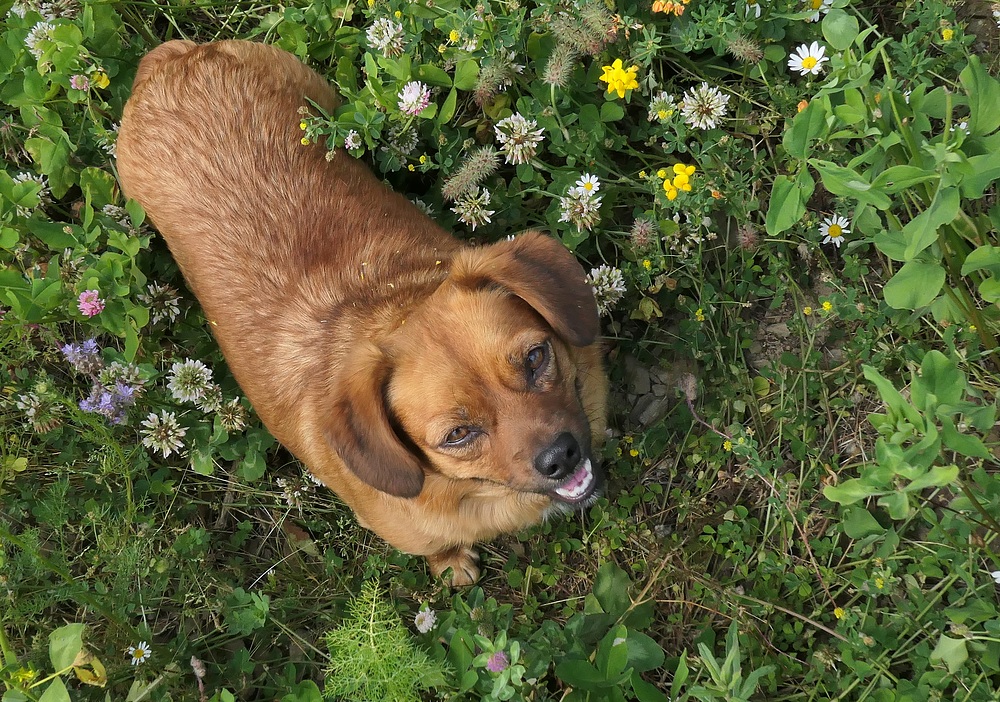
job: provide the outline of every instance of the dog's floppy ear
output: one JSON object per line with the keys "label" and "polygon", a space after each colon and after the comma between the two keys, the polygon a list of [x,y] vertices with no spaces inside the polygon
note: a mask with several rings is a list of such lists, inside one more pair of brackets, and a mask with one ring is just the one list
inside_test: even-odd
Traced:
{"label": "dog's floppy ear", "polygon": [[365,483],[381,491],[398,497],[411,498],[419,494],[423,486],[424,474],[415,451],[407,448],[405,438],[388,409],[387,390],[391,367],[383,352],[374,344],[363,342],[351,348],[339,373],[323,424],[325,437],[350,470]]}
{"label": "dog's floppy ear", "polygon": [[580,263],[558,240],[534,231],[529,231],[515,238],[482,248],[464,250],[456,256],[451,269],[451,277],[456,283],[473,287],[499,286],[521,298],[537,311],[556,332],[574,346],[583,347],[595,342],[600,331],[597,306],[592,288]]}

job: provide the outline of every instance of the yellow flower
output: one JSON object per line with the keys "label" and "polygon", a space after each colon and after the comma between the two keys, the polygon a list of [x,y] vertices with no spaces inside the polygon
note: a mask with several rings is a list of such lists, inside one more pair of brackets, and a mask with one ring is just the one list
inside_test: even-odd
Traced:
{"label": "yellow flower", "polygon": [[660,168],[656,173],[657,177],[661,179],[662,179],[666,178],[667,174],[667,173],[666,169],[665,169]]}
{"label": "yellow flower", "polygon": [[634,458],[638,456],[639,454],[638,450],[634,449],[630,449],[629,454],[630,456]]}
{"label": "yellow flower", "polygon": [[369,8],[373,8],[375,4],[375,0],[367,0],[367,3]]}
{"label": "yellow flower", "polygon": [[631,435],[626,435],[623,440],[627,444],[632,444],[634,441],[634,437]]}
{"label": "yellow flower", "polygon": [[310,144],[310,140],[308,138],[304,137],[300,140],[301,144],[305,146]]}
{"label": "yellow flower", "polygon": [[676,164],[674,164],[673,169],[674,173],[680,176],[681,175],[688,177],[694,174],[697,168],[693,165],[686,165],[679,163]]}
{"label": "yellow flower", "polygon": [[802,99],[797,105],[797,112],[801,112],[808,107],[809,101],[805,99]]}
{"label": "yellow flower", "polygon": [[647,174],[645,170],[641,170],[638,175],[640,179],[644,179],[643,180],[647,178]]}
{"label": "yellow flower", "polygon": [[840,607],[836,607],[834,610],[834,615],[838,620],[843,618],[846,613],[844,609]]}
{"label": "yellow flower", "polygon": [[424,164],[427,162],[428,158],[426,154],[422,154],[419,158],[419,163]]}
{"label": "yellow flower", "polygon": [[954,30],[950,28],[944,28],[941,32],[941,36],[943,41],[948,42],[952,40],[954,36]]}
{"label": "yellow flower", "polygon": [[802,312],[805,316],[809,316],[813,312],[813,308],[811,306],[807,306],[803,308]]}
{"label": "yellow flower", "polygon": [[730,452],[728,451],[732,451],[733,445],[731,440],[727,439],[723,442],[723,447],[725,451]]}
{"label": "yellow flower", "polygon": [[636,78],[636,74],[638,70],[638,65],[633,65],[627,69],[623,68],[623,63],[621,59],[616,59],[611,66],[602,66],[603,74],[598,80],[608,83],[607,93],[617,92],[619,98],[624,98],[626,91],[635,89],[639,87]]}
{"label": "yellow flower", "polygon": [[305,130],[306,130],[308,125],[305,121],[301,121],[299,124],[299,128],[304,131]]}
{"label": "yellow flower", "polygon": [[672,184],[669,180],[664,180],[663,187],[667,198],[672,201],[677,198],[678,194],[678,190]]}
{"label": "yellow flower", "polygon": [[884,589],[885,585],[885,580],[881,577],[876,577],[874,581],[875,587],[880,590]]}
{"label": "yellow flower", "polygon": [[411,172],[415,171],[415,166],[412,164],[408,164],[407,169]]}
{"label": "yellow flower", "polygon": [[396,11],[395,11],[394,15],[396,19],[400,19],[402,16],[402,12],[398,10]]}
{"label": "yellow flower", "polygon": [[703,322],[705,321],[705,317],[703,313],[703,309],[702,308],[698,308],[695,313],[695,317],[697,322]]}
{"label": "yellow flower", "polygon": [[96,71],[92,76],[92,85],[93,85],[100,89],[104,89],[108,87],[110,83],[110,80],[107,74],[103,71]]}
{"label": "yellow flower", "polygon": [[449,32],[449,40],[454,43],[459,41],[461,35],[459,31],[454,29]]}
{"label": "yellow flower", "polygon": [[829,301],[825,301],[822,303],[822,307],[824,311],[829,312],[832,310],[833,306],[831,302]]}
{"label": "yellow flower", "polygon": [[651,261],[648,259],[644,259],[642,262],[642,266],[648,271],[651,270]]}

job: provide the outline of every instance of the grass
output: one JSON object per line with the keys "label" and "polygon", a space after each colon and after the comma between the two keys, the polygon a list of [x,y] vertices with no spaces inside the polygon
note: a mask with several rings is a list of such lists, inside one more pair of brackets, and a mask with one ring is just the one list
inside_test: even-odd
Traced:
{"label": "grass", "polygon": [[[1000,490],[995,423],[998,279],[1000,84],[993,77],[997,39],[992,7],[924,2],[869,6],[840,0],[813,12],[799,1],[580,2],[330,2],[297,4],[60,2],[0,4],[0,144],[7,164],[0,178],[0,672],[5,700],[307,700],[396,696],[400,699],[656,700],[996,700],[1000,695]],[[394,551],[358,525],[348,510],[269,437],[240,393],[163,243],[116,187],[114,133],[139,56],[161,40],[174,38],[266,40],[298,55],[336,82],[346,106],[305,122],[304,137],[362,158],[398,190],[424,202],[443,225],[479,243],[532,227],[553,232],[594,271],[613,387],[612,431],[603,454],[611,479],[608,495],[587,512],[483,545],[483,576],[477,587],[456,593],[430,577],[422,560]],[[524,163],[512,163],[494,127],[517,112],[544,133]],[[680,103],[702,81],[729,99],[714,126],[695,126]],[[788,71],[788,55],[817,40],[828,58],[816,75]],[[415,79],[431,89],[431,107],[415,116],[399,110],[398,93]],[[202,361],[194,401],[177,398],[175,363]],[[622,98],[599,79],[618,57],[637,69]],[[137,394],[103,413],[84,409],[124,377]],[[169,456],[150,430],[150,413],[178,428]],[[377,635],[388,647],[376,660],[339,643]],[[61,348],[96,338],[99,360],[73,362]],[[850,224],[839,246],[823,242],[822,224],[837,214]],[[85,316],[78,296],[97,289],[104,310]],[[574,191],[584,173],[598,177],[597,201]],[[673,164],[695,165],[688,190],[675,187]],[[142,642],[152,655],[133,666],[130,651]],[[362,669],[384,688],[353,686]],[[414,620],[420,610],[435,612],[425,632]]]}

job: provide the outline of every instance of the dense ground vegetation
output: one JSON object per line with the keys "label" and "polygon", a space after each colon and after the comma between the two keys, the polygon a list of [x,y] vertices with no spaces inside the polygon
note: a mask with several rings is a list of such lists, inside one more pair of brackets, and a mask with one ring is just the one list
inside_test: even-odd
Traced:
{"label": "dense ground vegetation", "polygon": [[[995,420],[1000,250],[995,182],[1000,176],[1000,84],[992,77],[999,14],[982,2],[806,0],[388,0],[264,3],[29,1],[0,2],[0,448],[0,670],[5,700],[274,700],[367,699],[996,701],[1000,695],[1000,485]],[[483,243],[532,227],[550,231],[582,258],[598,294],[614,387],[612,428],[604,455],[611,477],[608,495],[588,512],[486,545],[480,586],[456,593],[428,576],[422,561],[396,552],[367,532],[269,436],[238,389],[163,243],[116,185],[114,137],[139,57],[159,42],[174,38],[263,40],[291,51],[335,82],[345,102],[334,114],[302,117],[302,140],[363,160],[447,227]]]}

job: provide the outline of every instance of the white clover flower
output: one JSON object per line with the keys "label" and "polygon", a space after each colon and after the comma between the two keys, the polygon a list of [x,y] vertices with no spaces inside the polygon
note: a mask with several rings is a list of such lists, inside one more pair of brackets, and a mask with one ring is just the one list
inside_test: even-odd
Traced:
{"label": "white clover flower", "polygon": [[821,46],[818,42],[814,41],[811,45],[801,44],[788,59],[788,66],[791,71],[796,71],[803,75],[811,74],[816,75],[821,72],[823,63],[829,60],[825,55],[825,47]]}
{"label": "white clover flower", "polygon": [[[569,189],[566,196],[560,198],[561,215],[559,221],[572,223],[577,226],[579,231],[589,231],[600,221],[599,209],[602,201],[602,196],[594,194],[595,190],[587,190],[579,184],[585,179],[581,179],[576,186]],[[584,177],[593,177],[588,175]]]}
{"label": "white clover flower", "polygon": [[219,420],[223,427],[228,432],[235,432],[240,431],[245,428],[248,416],[248,412],[241,402],[239,398],[234,398],[220,407],[217,411]]}
{"label": "white clover flower", "polygon": [[494,128],[497,140],[500,144],[500,150],[504,154],[506,163],[511,164],[522,164],[527,163],[536,155],[538,146],[543,140],[543,129],[536,129],[537,125],[535,120],[526,119],[520,113],[516,113],[498,122]]}
{"label": "white clover flower", "polygon": [[1000,585],[1000,570],[996,570],[998,571],[993,571],[989,574],[994,580],[996,584]]}
{"label": "white clover flower", "polygon": [[127,655],[128,655],[132,665],[138,665],[148,660],[151,656],[151,649],[145,641],[143,641],[134,646],[130,646],[127,650]]}
{"label": "white clover flower", "polygon": [[113,158],[117,158],[117,140],[120,127],[120,123],[113,123],[110,129],[102,131],[98,136],[97,140],[98,144],[107,154]]}
{"label": "white clover flower", "polygon": [[398,106],[401,111],[407,114],[415,116],[427,108],[430,102],[430,89],[423,83],[419,81],[411,81],[406,84],[398,94]]}
{"label": "white clover flower", "polygon": [[848,219],[838,215],[824,219],[820,227],[820,235],[824,237],[822,244],[833,243],[838,249],[844,241],[844,236],[850,232],[850,223]]}
{"label": "white clover flower", "polygon": [[496,211],[487,209],[491,199],[491,194],[486,188],[480,187],[465,194],[457,199],[451,211],[458,215],[460,221],[471,227],[473,231],[480,225],[491,222],[491,217]]}
{"label": "white clover flower", "polygon": [[29,51],[36,60],[40,59],[45,48],[39,44],[43,41],[51,41],[50,32],[56,28],[51,22],[45,21],[40,21],[32,27],[25,39],[25,44]]}
{"label": "white clover flower", "polygon": [[30,172],[21,172],[12,177],[15,184],[22,183],[31,183],[38,186],[38,197],[40,202],[47,202],[50,198],[51,193],[47,179],[45,175],[29,173]]}
{"label": "white clover flower", "polygon": [[691,127],[705,130],[715,128],[721,118],[725,116],[730,96],[722,93],[720,89],[703,82],[698,86],[690,89],[682,96],[681,111],[685,121]]}
{"label": "white clover flower", "polygon": [[663,122],[671,118],[677,112],[677,107],[675,99],[666,91],[661,91],[655,96],[651,100],[647,116],[648,121],[652,122],[656,121]]}
{"label": "white clover flower", "polygon": [[362,148],[362,140],[358,132],[352,129],[346,134],[344,142],[344,147],[348,150],[356,150]]}
{"label": "white clover flower", "polygon": [[143,437],[142,442],[145,446],[161,453],[164,457],[168,457],[175,452],[179,453],[183,448],[182,440],[187,430],[179,425],[174,414],[164,410],[158,415],[152,412],[141,424],[146,428],[142,430]]}
{"label": "white clover flower", "polygon": [[419,632],[426,634],[433,628],[436,622],[436,614],[433,610],[427,609],[423,609],[416,614],[414,621],[416,627]]}
{"label": "white clover flower", "polygon": [[832,0],[804,0],[807,7],[815,12],[806,20],[809,22],[815,22],[819,21],[821,14],[826,15],[832,7]]}
{"label": "white clover flower", "polygon": [[602,265],[591,270],[587,280],[592,286],[597,303],[599,314],[603,316],[608,314],[613,307],[624,295],[626,288],[622,272],[617,268],[606,265]]}
{"label": "white clover flower", "polygon": [[404,41],[403,26],[387,18],[378,18],[366,32],[369,46],[391,58],[402,54],[404,47]]}
{"label": "white clover flower", "polygon": [[151,321],[155,324],[164,320],[174,322],[180,313],[178,292],[171,286],[155,282],[147,285],[146,292],[137,295],[137,299],[144,305],[149,308]]}
{"label": "white clover flower", "polygon": [[172,365],[167,386],[174,398],[181,402],[197,402],[203,399],[213,388],[212,371],[199,360],[188,359],[182,362],[176,362]]}
{"label": "white clover flower", "polygon": [[760,19],[762,12],[762,8],[760,0],[746,0],[743,4],[744,14],[747,17],[753,16],[756,19]]}

